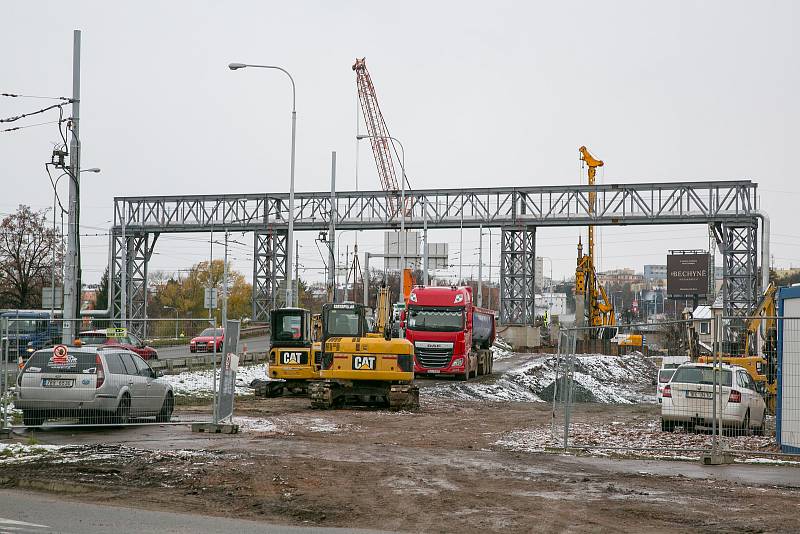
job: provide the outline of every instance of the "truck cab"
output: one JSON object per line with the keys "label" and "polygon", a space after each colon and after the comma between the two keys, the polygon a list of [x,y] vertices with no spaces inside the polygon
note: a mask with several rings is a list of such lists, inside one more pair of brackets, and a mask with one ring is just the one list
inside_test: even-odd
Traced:
{"label": "truck cab", "polygon": [[53,317],[49,311],[27,310],[10,310],[0,314],[0,320],[7,321],[7,326],[2,332],[2,351],[8,346],[8,356],[10,360],[15,360],[20,356],[25,360],[37,350],[54,345],[61,341],[61,333],[60,324]]}
{"label": "truck cab", "polygon": [[415,373],[421,375],[453,375],[463,380],[492,372],[493,354],[490,349],[495,337],[495,318],[493,312],[474,307],[471,287],[430,287],[416,286],[410,293],[406,317],[406,338],[413,343],[415,355]]}

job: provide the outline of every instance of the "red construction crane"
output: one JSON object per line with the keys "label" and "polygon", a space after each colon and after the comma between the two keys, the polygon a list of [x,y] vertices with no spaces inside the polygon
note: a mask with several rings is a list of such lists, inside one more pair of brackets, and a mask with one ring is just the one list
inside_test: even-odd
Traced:
{"label": "red construction crane", "polygon": [[[365,63],[365,58],[356,59],[352,68],[356,73],[356,77],[359,99],[371,144],[378,173],[384,191],[397,193],[399,189],[391,151],[397,153],[380,109],[375,89]],[[393,214],[397,213],[397,200],[393,197],[389,197],[389,206]]]}

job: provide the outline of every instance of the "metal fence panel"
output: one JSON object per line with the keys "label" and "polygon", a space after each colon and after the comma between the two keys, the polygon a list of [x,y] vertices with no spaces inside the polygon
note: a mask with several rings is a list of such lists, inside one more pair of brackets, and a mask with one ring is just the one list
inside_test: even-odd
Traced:
{"label": "metal fence panel", "polygon": [[[223,330],[212,328],[207,319],[147,319],[147,339],[139,338],[117,320],[99,319],[81,319],[76,326],[60,318],[20,312],[11,317],[2,317],[0,328],[2,333],[0,387],[0,427],[29,427],[75,425],[112,425],[210,422],[213,417],[213,399],[217,383],[217,369],[211,367],[216,355],[222,356]],[[244,328],[241,335],[262,347],[263,352],[256,351],[240,355],[243,365],[265,360],[267,330],[260,328]],[[61,333],[65,326],[79,333],[76,340],[68,345],[61,345]],[[250,373],[254,377],[267,374],[261,365]]]}

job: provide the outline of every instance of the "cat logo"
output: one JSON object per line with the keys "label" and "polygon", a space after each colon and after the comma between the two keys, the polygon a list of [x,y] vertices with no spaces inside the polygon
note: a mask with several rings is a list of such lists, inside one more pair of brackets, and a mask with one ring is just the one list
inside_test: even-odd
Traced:
{"label": "cat logo", "polygon": [[374,370],[376,363],[376,356],[353,356],[353,370]]}
{"label": "cat logo", "polygon": [[300,365],[301,361],[302,353],[300,352],[282,352],[282,363],[285,365]]}

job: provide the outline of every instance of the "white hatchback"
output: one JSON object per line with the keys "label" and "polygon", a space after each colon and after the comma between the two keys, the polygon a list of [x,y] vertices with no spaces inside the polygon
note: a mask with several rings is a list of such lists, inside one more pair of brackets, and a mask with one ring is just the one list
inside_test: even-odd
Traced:
{"label": "white hatchback", "polygon": [[[756,434],[763,434],[766,417],[766,405],[753,380],[744,368],[738,366],[724,365],[715,367],[711,364],[687,363],[678,367],[671,379],[662,389],[661,424],[663,431],[672,431],[675,426],[679,424],[687,428],[702,427],[711,428],[714,421],[714,409],[716,404],[716,423],[736,434],[745,434],[751,431]],[[714,377],[717,373],[717,386],[716,403],[714,399]]]}

